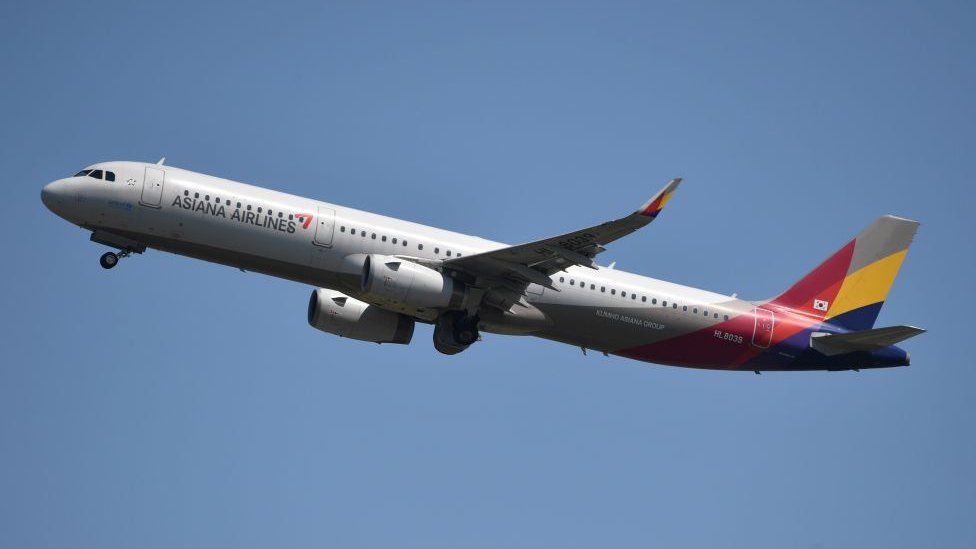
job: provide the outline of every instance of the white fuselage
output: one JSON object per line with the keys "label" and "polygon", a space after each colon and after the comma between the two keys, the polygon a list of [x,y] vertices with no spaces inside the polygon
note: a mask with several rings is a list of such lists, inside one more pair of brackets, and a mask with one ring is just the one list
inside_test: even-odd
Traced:
{"label": "white fuselage", "polygon": [[[64,178],[45,188],[44,203],[59,215],[84,228],[118,235],[155,248],[339,291],[368,302],[371,298],[343,280],[344,258],[358,253],[405,256],[435,262],[505,247],[501,243],[172,167],[132,162],[106,162],[89,167],[114,172],[113,182],[85,177]],[[509,329],[497,322],[485,330],[507,333],[526,333],[606,352],[637,346],[710,325],[717,319],[750,311],[754,304],[715,293],[602,267],[594,269],[574,266],[552,276],[552,289],[533,284],[526,290],[526,300],[543,312],[549,321],[544,326],[525,330]],[[397,307],[397,311],[431,322],[437,311]]]}

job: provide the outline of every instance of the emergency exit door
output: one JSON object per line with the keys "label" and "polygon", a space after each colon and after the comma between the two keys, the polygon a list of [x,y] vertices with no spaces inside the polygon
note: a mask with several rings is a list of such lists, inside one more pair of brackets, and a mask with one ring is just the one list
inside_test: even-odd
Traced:
{"label": "emergency exit door", "polygon": [[754,346],[762,348],[768,348],[771,344],[775,322],[774,313],[768,310],[757,307],[754,311],[755,326],[752,341]]}
{"label": "emergency exit door", "polygon": [[140,204],[151,207],[160,207],[165,175],[165,171],[154,167],[146,167],[142,193],[140,200]]}
{"label": "emergency exit door", "polygon": [[319,206],[313,241],[315,245],[326,247],[331,247],[333,241],[335,217],[335,211],[330,208]]}

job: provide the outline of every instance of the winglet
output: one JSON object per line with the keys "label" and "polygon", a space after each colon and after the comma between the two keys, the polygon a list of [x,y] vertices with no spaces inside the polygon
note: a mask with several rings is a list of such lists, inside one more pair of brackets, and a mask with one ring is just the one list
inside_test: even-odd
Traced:
{"label": "winglet", "polygon": [[683,179],[679,177],[673,179],[660,191],[638,209],[636,213],[646,217],[655,218],[664,207]]}

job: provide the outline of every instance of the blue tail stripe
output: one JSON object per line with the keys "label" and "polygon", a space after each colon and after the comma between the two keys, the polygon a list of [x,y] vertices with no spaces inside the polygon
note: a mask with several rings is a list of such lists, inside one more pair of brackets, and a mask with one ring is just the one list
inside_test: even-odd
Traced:
{"label": "blue tail stripe", "polygon": [[852,310],[832,318],[828,322],[833,325],[843,329],[853,331],[864,330],[872,328],[880,312],[882,306],[884,302],[879,302]]}

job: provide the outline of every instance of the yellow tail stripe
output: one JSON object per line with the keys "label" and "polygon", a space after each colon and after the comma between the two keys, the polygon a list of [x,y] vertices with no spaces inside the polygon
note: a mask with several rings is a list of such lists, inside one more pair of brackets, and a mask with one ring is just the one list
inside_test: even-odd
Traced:
{"label": "yellow tail stripe", "polygon": [[907,248],[868,265],[846,277],[837,296],[831,305],[826,317],[828,319],[862,307],[883,301],[886,297],[894,280],[907,253]]}

